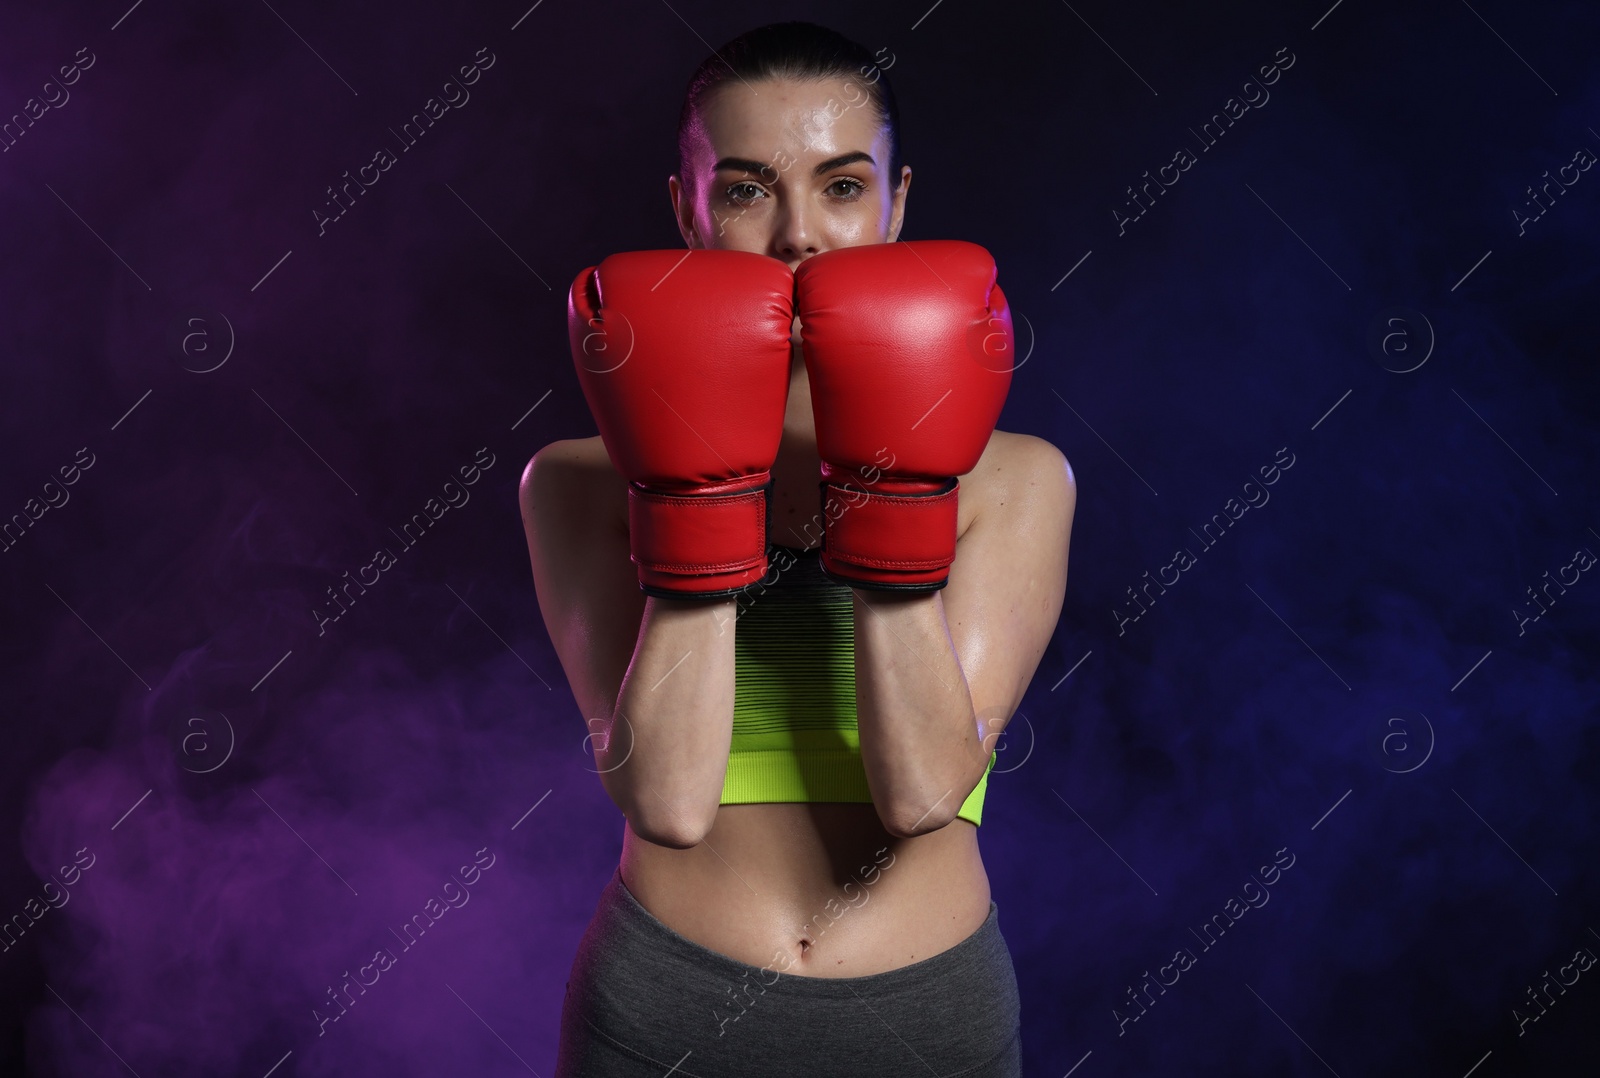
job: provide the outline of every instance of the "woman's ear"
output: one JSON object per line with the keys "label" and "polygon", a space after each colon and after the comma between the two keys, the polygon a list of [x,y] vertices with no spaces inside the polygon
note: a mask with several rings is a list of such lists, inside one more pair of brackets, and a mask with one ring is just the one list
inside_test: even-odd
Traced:
{"label": "woman's ear", "polygon": [[668,178],[669,194],[673,209],[674,216],[685,244],[692,249],[703,247],[699,239],[694,223],[694,207],[693,198],[684,189],[677,175],[672,173]]}
{"label": "woman's ear", "polygon": [[890,226],[888,231],[887,242],[893,242],[897,240],[903,224],[906,198],[911,181],[912,171],[909,166],[902,166],[900,183],[891,196]]}

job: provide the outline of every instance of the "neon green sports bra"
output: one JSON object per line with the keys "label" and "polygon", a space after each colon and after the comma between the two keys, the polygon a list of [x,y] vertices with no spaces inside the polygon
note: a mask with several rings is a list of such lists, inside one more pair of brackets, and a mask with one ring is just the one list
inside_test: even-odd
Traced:
{"label": "neon green sports bra", "polygon": [[[735,703],[730,755],[720,804],[779,802],[872,802],[860,753],[855,700],[853,589],[824,575],[819,551],[770,545],[767,577],[737,595]],[[958,816],[980,826],[988,778],[998,756],[992,753],[988,768],[959,811]]]}

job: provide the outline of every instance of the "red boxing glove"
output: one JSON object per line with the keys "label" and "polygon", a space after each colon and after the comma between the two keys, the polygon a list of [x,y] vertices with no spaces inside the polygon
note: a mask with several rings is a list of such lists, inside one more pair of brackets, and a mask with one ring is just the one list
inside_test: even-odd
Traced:
{"label": "red boxing glove", "polygon": [[832,577],[859,589],[930,592],[945,587],[957,544],[958,477],[975,467],[995,426],[1009,388],[1014,361],[1014,338],[1008,306],[996,279],[994,259],[981,246],[963,241],[914,241],[863,245],[829,251],[805,260],[795,270],[796,297],[822,467],[823,569]]}
{"label": "red boxing glove", "polygon": [[724,599],[765,575],[771,472],[781,437],[791,363],[792,273],[784,262],[748,251],[696,250],[631,252],[612,255],[578,275],[569,293],[569,338],[578,378],[613,465],[629,482],[629,539],[641,589],[648,595],[684,599]]}

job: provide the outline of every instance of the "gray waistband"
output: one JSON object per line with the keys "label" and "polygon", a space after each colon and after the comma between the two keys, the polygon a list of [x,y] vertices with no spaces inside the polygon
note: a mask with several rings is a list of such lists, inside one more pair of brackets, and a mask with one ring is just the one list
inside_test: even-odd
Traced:
{"label": "gray waistband", "polygon": [[[785,972],[780,976],[788,992],[825,998],[847,997],[855,990],[880,994],[900,988],[956,978],[964,968],[985,966],[993,960],[995,950],[1007,951],[998,925],[998,904],[991,898],[987,918],[971,935],[944,951],[896,969],[855,977],[817,977]],[[656,949],[664,950],[697,967],[735,979],[757,969],[768,984],[778,979],[782,966],[754,967],[686,938],[651,914],[622,882],[619,865],[603,890],[597,917],[604,917],[606,930],[637,938]]]}

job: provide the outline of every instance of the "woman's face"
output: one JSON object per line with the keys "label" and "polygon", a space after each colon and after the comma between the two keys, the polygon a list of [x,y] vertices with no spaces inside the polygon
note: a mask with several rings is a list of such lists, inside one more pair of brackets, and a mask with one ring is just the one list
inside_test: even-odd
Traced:
{"label": "woman's face", "polygon": [[862,82],[839,78],[826,80],[768,79],[749,84],[735,80],[714,90],[701,109],[692,152],[684,165],[687,175],[669,177],[669,188],[681,233],[689,247],[740,250],[776,257],[793,268],[806,258],[836,248],[895,241],[900,231],[911,170],[903,165],[900,178],[887,176],[889,139]]}

